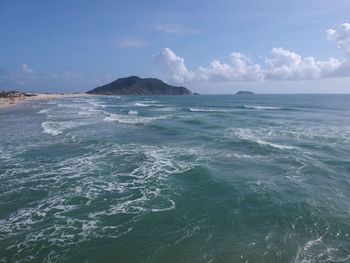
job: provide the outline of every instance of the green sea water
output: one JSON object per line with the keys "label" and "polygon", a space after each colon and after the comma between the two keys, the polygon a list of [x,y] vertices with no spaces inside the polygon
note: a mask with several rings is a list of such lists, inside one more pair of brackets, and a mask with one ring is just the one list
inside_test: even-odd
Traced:
{"label": "green sea water", "polygon": [[111,97],[87,97],[42,101],[29,106],[0,112],[0,262],[225,262],[350,262],[350,95],[211,95],[195,96]]}

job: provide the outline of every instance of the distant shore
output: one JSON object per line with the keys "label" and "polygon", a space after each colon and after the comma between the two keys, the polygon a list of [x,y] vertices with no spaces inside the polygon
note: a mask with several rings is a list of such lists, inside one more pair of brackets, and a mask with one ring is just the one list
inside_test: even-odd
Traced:
{"label": "distant shore", "polygon": [[16,95],[7,97],[8,98],[0,98],[0,110],[10,108],[25,103],[23,102],[28,102],[40,100],[61,99],[74,97],[93,96],[95,95],[93,95],[85,93],[72,93],[62,94],[40,93],[30,93],[29,96],[24,93],[16,93]]}

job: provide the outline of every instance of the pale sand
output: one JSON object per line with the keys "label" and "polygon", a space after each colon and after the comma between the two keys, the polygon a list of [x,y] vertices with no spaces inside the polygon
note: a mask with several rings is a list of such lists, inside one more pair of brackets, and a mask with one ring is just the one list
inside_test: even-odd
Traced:
{"label": "pale sand", "polygon": [[23,103],[24,102],[34,101],[41,100],[60,99],[75,97],[77,97],[96,96],[90,94],[84,93],[64,94],[46,94],[36,93],[30,93],[33,94],[37,95],[35,96],[29,96],[31,97],[23,96],[19,97],[12,101],[9,99],[0,98],[0,110],[15,106]]}

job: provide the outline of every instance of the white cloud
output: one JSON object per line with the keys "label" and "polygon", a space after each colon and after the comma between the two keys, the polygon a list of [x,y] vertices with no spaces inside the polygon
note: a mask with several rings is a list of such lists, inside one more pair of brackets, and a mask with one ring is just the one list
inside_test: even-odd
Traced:
{"label": "white cloud", "polygon": [[193,72],[189,71],[185,65],[184,60],[184,59],[176,55],[173,51],[168,48],[164,48],[162,52],[154,57],[157,64],[159,64],[164,67],[165,77],[168,80],[180,83],[183,82],[187,81],[192,79],[194,75]]}
{"label": "white cloud", "polygon": [[23,73],[30,74],[34,74],[34,70],[30,68],[27,64],[23,64],[21,65],[22,71]]}
{"label": "white cloud", "polygon": [[179,24],[159,24],[154,27],[154,29],[158,31],[169,34],[194,34],[199,33],[199,31],[188,28],[183,25]]}
{"label": "white cloud", "polygon": [[334,29],[328,29],[327,31],[327,35],[328,39],[332,40],[336,42],[337,46],[343,53],[346,57],[349,57],[350,55],[350,23],[343,23],[339,29],[338,30]]}
{"label": "white cloud", "polygon": [[313,57],[309,57],[303,58],[298,54],[285,49],[280,47],[278,48],[273,48],[271,57],[265,59],[268,69],[264,71],[266,79],[279,80],[299,80],[316,79],[324,77],[328,77],[339,67],[341,63],[339,60],[332,57],[325,61],[318,61]]}
{"label": "white cloud", "polygon": [[140,40],[132,38],[125,38],[119,42],[119,47],[124,48],[142,48],[147,46],[148,44],[147,42]]}
{"label": "white cloud", "polygon": [[350,23],[343,23],[339,29],[331,29],[327,30],[327,37],[335,42],[344,55],[341,59],[331,57],[323,61],[318,60],[314,57],[303,57],[299,54],[280,47],[276,47],[272,48],[270,56],[265,58],[262,64],[257,64],[252,61],[250,57],[244,54],[235,52],[231,53],[229,60],[225,63],[218,60],[214,60],[207,66],[199,66],[197,70],[190,71],[184,63],[184,59],[177,56],[170,48],[165,48],[157,57],[159,64],[163,65],[166,79],[177,82],[196,81],[220,82],[245,81],[280,80],[309,80],[333,78],[350,77]]}
{"label": "white cloud", "polygon": [[183,58],[179,57],[169,48],[165,48],[160,54],[155,57],[158,64],[163,66],[164,73],[163,77],[170,81],[179,83],[191,81],[208,81],[212,82],[243,81],[283,80],[306,80],[335,77],[338,70],[343,63],[337,59],[332,57],[325,61],[319,61],[312,57],[303,57],[298,54],[282,48],[273,48],[271,52],[271,56],[264,60],[265,64],[263,66],[252,62],[251,58],[243,54],[235,52],[231,53],[229,61],[225,63],[215,60],[205,67],[201,66],[196,71],[190,71],[186,66]]}
{"label": "white cloud", "polygon": [[333,75],[339,77],[350,77],[350,23],[344,23],[337,29],[328,29],[327,32],[327,38],[336,42],[337,46],[341,51],[345,58],[334,73]]}
{"label": "white cloud", "polygon": [[222,63],[218,60],[214,60],[208,67],[199,67],[197,74],[198,79],[202,80],[221,81],[235,81],[258,80],[262,80],[263,77],[260,66],[252,63],[251,59],[245,55],[240,53],[233,52],[230,56],[230,64]]}
{"label": "white cloud", "polygon": [[217,60],[212,61],[208,67],[200,67],[194,72],[188,70],[182,57],[178,56],[169,48],[164,48],[161,53],[155,56],[155,62],[163,67],[163,77],[169,81],[177,83],[181,83],[191,81],[213,81],[254,80],[261,80],[263,76],[259,65],[252,63],[249,57],[239,53],[232,53],[230,57],[230,64],[222,63]]}

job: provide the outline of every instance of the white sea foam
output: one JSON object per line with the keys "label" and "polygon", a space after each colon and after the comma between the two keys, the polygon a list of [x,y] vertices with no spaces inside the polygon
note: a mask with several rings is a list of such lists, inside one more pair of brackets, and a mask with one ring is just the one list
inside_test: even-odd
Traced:
{"label": "white sea foam", "polygon": [[89,100],[87,101],[86,102],[95,107],[97,107],[104,108],[108,106],[100,102],[91,100]]}
{"label": "white sea foam", "polygon": [[141,103],[152,104],[156,104],[160,102],[160,101],[155,100],[151,100],[145,99],[146,100],[139,101],[136,103]]}
{"label": "white sea foam", "polygon": [[299,248],[294,259],[294,263],[303,263],[326,262],[349,262],[350,258],[350,255],[344,256],[339,256],[339,251],[343,244],[334,245],[335,242],[329,244],[323,240],[324,235],[316,239],[313,239],[306,242],[303,247],[299,247]]}
{"label": "white sea foam", "polygon": [[135,106],[142,107],[165,107],[169,105],[163,104],[157,104],[155,103],[159,101],[141,101],[134,103]]}
{"label": "white sea foam", "polygon": [[[230,129],[226,129],[225,134],[226,132],[226,135],[237,137],[243,140],[252,141],[260,145],[264,145],[275,148],[283,150],[288,149],[295,149],[298,147],[286,145],[282,145],[277,143],[273,143],[262,139],[260,138],[265,135],[262,133],[260,135],[259,131],[243,128],[232,128]],[[266,137],[266,132],[265,134]]]}
{"label": "white sea foam", "polygon": [[189,108],[189,111],[194,112],[230,112],[230,110],[224,109],[217,109],[201,108]]}
{"label": "white sea foam", "polygon": [[169,207],[161,208],[154,208],[150,211],[155,212],[167,211],[175,209],[176,205],[174,201],[170,199],[168,201],[170,202],[170,206]]}
{"label": "white sea foam", "polygon": [[80,110],[79,108],[78,115],[94,115],[105,112],[102,110],[100,110],[92,108],[88,108],[86,109],[82,109]]}
{"label": "white sea foam", "polygon": [[131,110],[127,113],[130,115],[138,115],[138,112],[137,111],[133,111]]}
{"label": "white sea foam", "polygon": [[57,107],[62,108],[72,108],[77,109],[83,105],[79,103],[59,103],[58,102]]}
{"label": "white sea foam", "polygon": [[[18,209],[14,212],[0,220],[0,231],[3,239],[20,237],[15,245],[6,248],[10,250],[16,250],[16,257],[23,259],[23,254],[30,254],[33,261],[40,255],[32,251],[33,246],[44,241],[55,247],[57,246],[69,249],[72,246],[98,238],[117,238],[133,230],[130,224],[137,222],[142,214],[149,213],[156,213],[174,209],[176,205],[174,200],[169,199],[169,186],[167,177],[173,174],[183,172],[193,167],[194,163],[185,161],[181,156],[185,150],[178,148],[128,144],[124,145],[111,144],[92,147],[94,151],[74,157],[69,157],[61,162],[55,162],[39,161],[35,167],[27,167],[27,163],[23,162],[2,180],[14,191],[21,191],[22,185],[30,185],[31,191],[46,190],[47,194],[33,202],[27,207]],[[118,170],[114,165],[113,158],[122,158],[135,165],[129,165],[127,170],[123,169]],[[117,226],[113,217],[119,218],[120,214],[128,214],[128,221],[118,220]],[[26,174],[19,180],[12,180],[12,176],[16,176]],[[112,193],[107,200],[99,204],[108,193]],[[106,172],[99,177],[101,169]],[[26,173],[22,173],[25,166]],[[123,195],[117,196],[116,192]],[[78,202],[73,200],[83,200]],[[86,211],[86,206],[90,207]]]}
{"label": "white sea foam", "polygon": [[139,102],[134,103],[135,106],[144,107],[148,107],[153,106],[151,104],[147,104]]}
{"label": "white sea foam", "polygon": [[259,139],[254,140],[259,144],[261,145],[265,145],[275,148],[284,150],[282,149],[296,149],[297,147],[285,145],[282,145],[274,143],[263,141]]}
{"label": "white sea foam", "polygon": [[50,121],[46,121],[41,124],[41,125],[43,129],[43,132],[49,134],[53,136],[55,136],[62,133],[63,132],[58,129],[57,130],[56,123],[51,121]]}
{"label": "white sea foam", "polygon": [[[230,158],[245,159],[255,159],[260,156],[253,156],[245,154],[232,153],[228,153],[223,155],[224,158]],[[219,154],[221,153],[217,153],[217,156],[221,156]]]}
{"label": "white sea foam", "polygon": [[268,106],[252,105],[243,105],[243,108],[247,109],[260,110],[279,110],[286,109],[282,107]]}
{"label": "white sea foam", "polygon": [[74,128],[88,124],[87,122],[83,122],[63,121],[46,121],[41,124],[41,125],[43,129],[43,133],[45,133],[49,134],[53,136],[56,136],[63,133],[65,130]]}
{"label": "white sea foam", "polygon": [[105,121],[111,122],[115,122],[127,124],[146,124],[156,120],[166,119],[170,117],[169,115],[158,116],[150,117],[146,117],[138,116],[137,114],[125,115],[121,115],[110,113],[109,112],[109,116],[104,118]]}
{"label": "white sea foam", "polygon": [[44,114],[48,113],[51,109],[51,108],[47,109],[43,109],[38,112],[40,114]]}
{"label": "white sea foam", "polygon": [[172,111],[177,111],[177,108],[173,107],[161,107],[154,110],[158,111],[162,111],[166,112],[169,111],[174,112]]}

